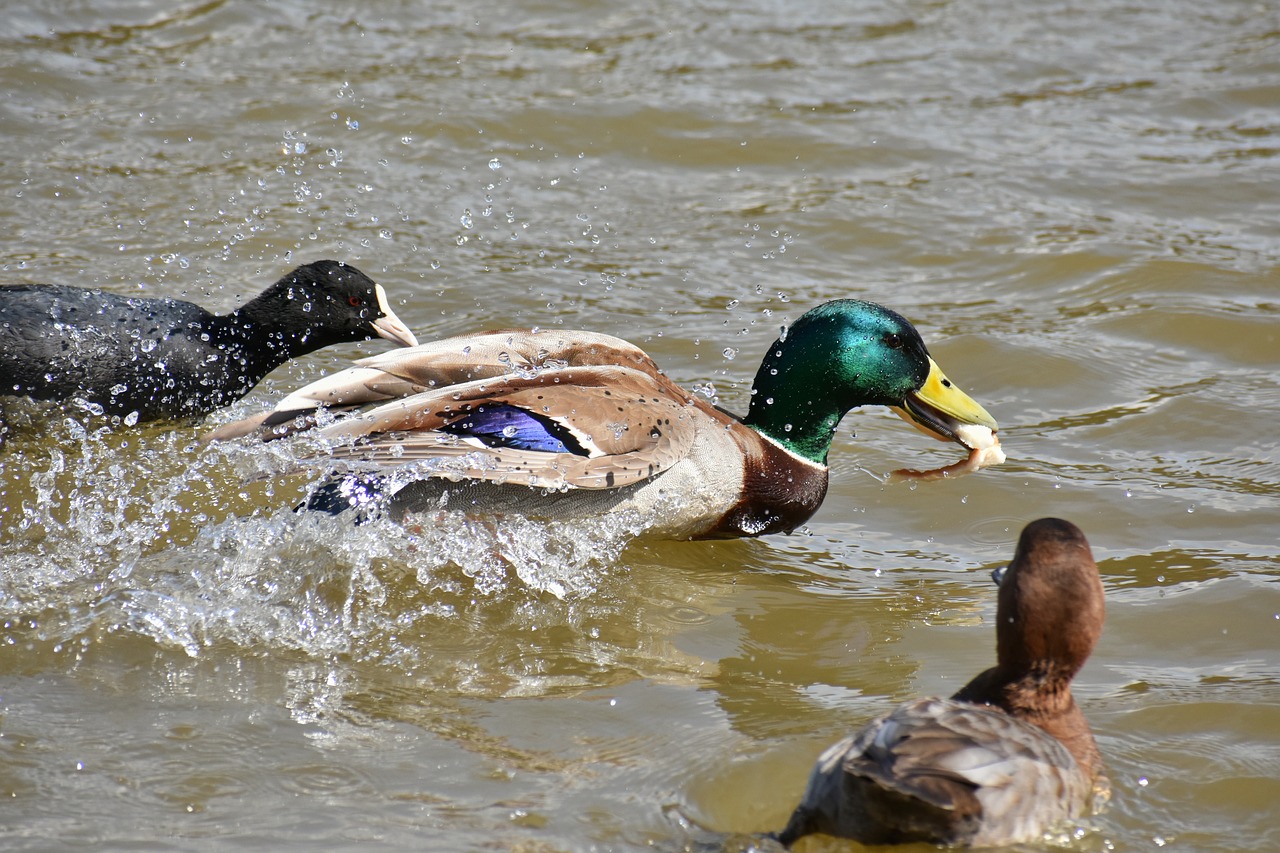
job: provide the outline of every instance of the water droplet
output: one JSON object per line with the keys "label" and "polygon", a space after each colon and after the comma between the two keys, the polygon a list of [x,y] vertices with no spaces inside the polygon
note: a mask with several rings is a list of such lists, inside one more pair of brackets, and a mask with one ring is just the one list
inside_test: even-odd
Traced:
{"label": "water droplet", "polygon": [[473,226],[473,219],[470,209],[465,209],[459,220],[464,229],[471,229]]}
{"label": "water droplet", "polygon": [[491,170],[496,171],[500,170],[502,168],[502,164],[499,158],[495,157],[488,161],[488,166]]}

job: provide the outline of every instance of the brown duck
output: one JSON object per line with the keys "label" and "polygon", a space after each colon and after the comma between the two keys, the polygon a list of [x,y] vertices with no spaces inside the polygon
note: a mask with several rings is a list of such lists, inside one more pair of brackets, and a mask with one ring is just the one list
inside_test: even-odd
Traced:
{"label": "brown duck", "polygon": [[818,759],[801,802],[778,839],[787,845],[812,832],[845,837],[867,844],[922,842],[981,847],[1037,841],[1051,825],[1086,812],[1096,790],[1105,789],[1098,747],[1069,686],[1100,636],[1104,617],[1104,591],[1086,539],[1076,525],[1048,517],[1031,523],[1022,532],[1013,561],[999,580],[997,616],[997,665],[976,677],[949,699],[933,698],[910,701],[826,750]]}

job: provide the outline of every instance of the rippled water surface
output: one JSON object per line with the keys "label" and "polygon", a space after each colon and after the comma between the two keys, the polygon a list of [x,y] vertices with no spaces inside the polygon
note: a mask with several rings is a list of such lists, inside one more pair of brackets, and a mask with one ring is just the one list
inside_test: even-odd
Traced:
{"label": "rippled water surface", "polygon": [[[19,2],[0,20],[0,282],[49,281],[233,307],[296,264],[329,256],[354,263],[385,286],[419,338],[508,325],[583,327],[625,336],[648,349],[673,377],[743,411],[758,358],[783,325],[822,299],[862,296],[910,316],[947,372],[1000,420],[1009,463],[957,481],[886,486],[887,470],[952,462],[955,454],[878,410],[851,413],[832,448],[832,493],[804,531],[753,542],[638,542],[624,525],[542,525],[451,519],[429,530],[301,517],[290,511],[308,482],[274,476],[289,448],[201,444],[208,423],[116,428],[83,412],[4,402],[8,431],[0,460],[0,830],[6,850],[707,849],[784,823],[819,749],[900,699],[953,690],[993,658],[991,568],[1008,559],[1022,524],[1044,514],[1074,519],[1091,538],[1109,596],[1106,634],[1077,683],[1116,788],[1111,808],[1062,841],[1073,850],[1273,850],[1280,847],[1280,603],[1275,556],[1280,548],[1280,390],[1280,14],[1273,3],[1104,2],[637,3]],[[381,345],[331,348],[282,368],[214,424],[258,411],[288,390]]]}

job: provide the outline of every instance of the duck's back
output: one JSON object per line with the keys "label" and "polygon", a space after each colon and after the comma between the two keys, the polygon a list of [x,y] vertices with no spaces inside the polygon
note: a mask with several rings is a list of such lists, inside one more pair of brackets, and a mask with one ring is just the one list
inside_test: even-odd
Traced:
{"label": "duck's back", "polygon": [[47,285],[13,285],[0,288],[0,393],[55,400],[81,396],[101,404],[108,413],[124,414],[137,410],[145,417],[188,414],[179,402],[185,377],[194,375],[195,368],[204,364],[207,378],[209,356],[215,353],[204,330],[215,317],[194,304],[174,300],[132,298],[93,289]]}
{"label": "duck's back", "polygon": [[917,841],[974,846],[991,846],[1037,840],[1050,825],[1079,813],[1087,803],[1093,785],[1064,746],[1042,730],[997,710],[956,700],[931,698],[908,702],[822,753],[804,797],[782,838],[790,840],[813,831],[837,835],[873,844]]}

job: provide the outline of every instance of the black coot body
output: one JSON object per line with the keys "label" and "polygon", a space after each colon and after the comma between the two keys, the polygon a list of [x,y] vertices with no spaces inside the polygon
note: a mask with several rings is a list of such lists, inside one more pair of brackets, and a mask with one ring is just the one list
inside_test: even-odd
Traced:
{"label": "black coot body", "polygon": [[0,394],[56,401],[78,398],[100,407],[104,413],[147,420],[201,416],[244,397],[266,374],[290,359],[333,344],[382,337],[406,347],[417,344],[413,334],[390,309],[383,288],[352,266],[327,259],[298,267],[245,305],[225,315],[214,315],[192,303],[169,299],[127,297],[98,290],[55,285],[25,284],[0,287]]}

